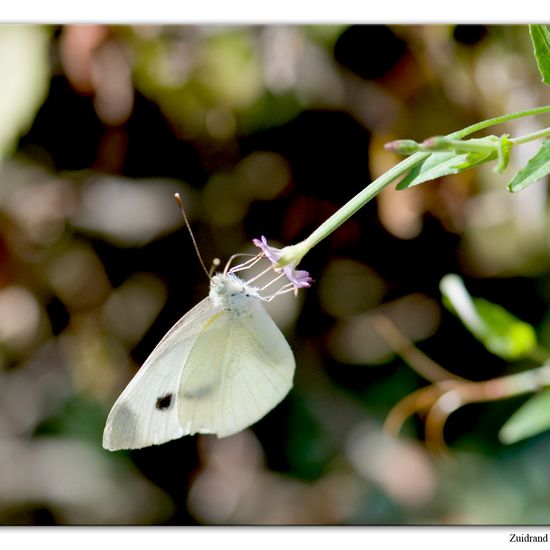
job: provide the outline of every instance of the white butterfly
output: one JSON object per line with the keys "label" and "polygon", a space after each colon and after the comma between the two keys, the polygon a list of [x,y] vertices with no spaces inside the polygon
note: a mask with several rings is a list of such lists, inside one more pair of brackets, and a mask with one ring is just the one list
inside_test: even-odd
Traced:
{"label": "white butterfly", "polygon": [[263,307],[260,291],[235,275],[236,268],[227,273],[214,275],[211,279],[209,295],[181,318],[163,338],[115,403],[108,417],[103,437],[103,447],[109,450],[132,449],[164,443],[182,436],[200,433],[215,434],[219,437],[229,436],[246,428],[264,416],[284,398],[292,386],[295,367],[294,356],[283,335]]}

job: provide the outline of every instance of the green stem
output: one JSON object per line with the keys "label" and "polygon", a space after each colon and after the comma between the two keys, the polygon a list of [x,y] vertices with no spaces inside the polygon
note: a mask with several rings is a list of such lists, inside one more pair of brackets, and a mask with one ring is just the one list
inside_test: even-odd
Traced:
{"label": "green stem", "polygon": [[347,220],[388,185],[400,176],[406,173],[432,154],[430,153],[419,152],[412,155],[393,167],[366,187],[324,222],[308,237],[301,244],[309,250],[330,234],[338,227]]}
{"label": "green stem", "polygon": [[[309,237],[292,247],[294,250],[299,249],[301,257],[326,237],[347,220],[388,185],[426,159],[431,153],[418,152],[412,155],[395,166],[374,181],[349,201],[317,228]],[[518,118],[546,113],[550,113],[550,105],[495,117],[472,125],[448,135],[447,138],[459,139],[486,128]]]}
{"label": "green stem", "polygon": [[461,139],[466,136],[486,128],[503,123],[507,122],[514,119],[541,114],[550,113],[550,105],[535,108],[499,116],[472,125],[451,134],[447,137]]}
{"label": "green stem", "polygon": [[517,145],[525,143],[546,137],[550,135],[550,128],[546,128],[536,132],[508,140],[515,145]]}

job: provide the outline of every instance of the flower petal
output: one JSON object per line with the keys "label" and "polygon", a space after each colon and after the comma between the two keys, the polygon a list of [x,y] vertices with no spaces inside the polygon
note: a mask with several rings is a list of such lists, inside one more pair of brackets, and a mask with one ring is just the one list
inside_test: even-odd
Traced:
{"label": "flower petal", "polygon": [[282,268],[286,276],[293,285],[297,288],[306,288],[311,286],[312,278],[307,271],[303,270],[295,270],[293,265],[289,265]]}
{"label": "flower petal", "polygon": [[274,264],[278,262],[281,256],[281,250],[276,248],[268,246],[265,236],[261,235],[261,240],[257,239],[253,239],[253,244],[260,248],[266,257]]}
{"label": "flower petal", "polygon": [[292,262],[282,267],[276,267],[283,254],[284,250],[269,246],[265,237],[261,235],[261,239],[253,239],[253,243],[262,250],[262,253],[272,262],[274,271],[279,273],[283,271],[290,283],[294,285],[295,289],[310,287],[312,282],[312,279],[307,271],[301,270],[296,270],[296,262]]}

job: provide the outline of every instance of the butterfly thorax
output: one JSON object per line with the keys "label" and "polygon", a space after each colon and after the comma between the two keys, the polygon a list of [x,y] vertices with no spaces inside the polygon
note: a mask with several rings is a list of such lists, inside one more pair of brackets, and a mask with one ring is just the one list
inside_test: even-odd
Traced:
{"label": "butterfly thorax", "polygon": [[210,288],[209,297],[213,305],[235,313],[240,315],[249,311],[255,301],[254,298],[261,299],[257,289],[251,286],[243,280],[232,274],[225,275],[223,274],[217,274],[212,277],[210,284]]}

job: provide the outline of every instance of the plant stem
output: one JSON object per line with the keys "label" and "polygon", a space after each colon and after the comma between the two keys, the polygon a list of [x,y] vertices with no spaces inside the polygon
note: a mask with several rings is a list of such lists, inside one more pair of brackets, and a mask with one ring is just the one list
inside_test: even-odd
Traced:
{"label": "plant stem", "polygon": [[549,136],[550,136],[550,128],[545,128],[545,129],[522,136],[508,140],[515,145],[526,143],[532,141]]}
{"label": "plant stem", "polygon": [[[300,249],[304,254],[326,237],[347,220],[388,185],[426,159],[431,153],[420,152],[412,155],[395,166],[374,181],[349,201],[323,223],[307,238],[294,246]],[[450,134],[446,137],[454,139],[461,139],[466,136],[486,128],[518,118],[546,113],[550,113],[550,105],[508,114],[482,121]]]}
{"label": "plant stem", "polygon": [[460,139],[466,136],[486,128],[520,118],[528,116],[550,113],[550,105],[540,107],[503,115],[482,121],[451,134],[447,137],[454,138],[458,138]]}
{"label": "plant stem", "polygon": [[400,176],[404,174],[428,157],[432,154],[421,152],[414,154],[393,167],[366,187],[324,222],[308,237],[302,243],[308,250],[317,244],[331,233],[348,219],[382,190]]}

